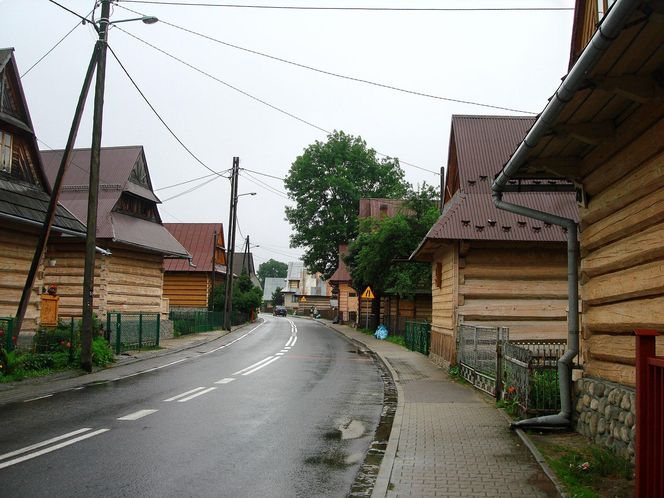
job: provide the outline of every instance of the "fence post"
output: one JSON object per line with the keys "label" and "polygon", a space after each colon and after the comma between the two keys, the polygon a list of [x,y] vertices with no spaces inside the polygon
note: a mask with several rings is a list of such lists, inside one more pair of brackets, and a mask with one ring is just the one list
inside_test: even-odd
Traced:
{"label": "fence post", "polygon": [[69,352],[69,356],[68,354],[69,362],[71,363],[73,362],[74,342],[74,317],[70,317],[70,338],[69,345],[70,343]]}
{"label": "fence post", "polygon": [[502,341],[498,340],[496,343],[496,375],[495,398],[498,400],[502,399],[503,383],[503,354]]}
{"label": "fence post", "polygon": [[[661,461],[658,462],[656,446],[660,442],[652,441],[653,431],[662,420],[653,420],[653,409],[657,396],[661,396],[661,393],[656,393],[649,377],[648,359],[656,355],[656,336],[660,335],[658,331],[646,329],[635,329],[636,340],[636,435],[635,496],[641,496],[646,497],[655,496],[655,474],[660,471]],[[661,452],[658,458],[661,459]]]}
{"label": "fence post", "polygon": [[139,311],[139,325],[138,344],[139,350],[142,349],[142,345],[143,325],[143,313]]}
{"label": "fence post", "polygon": [[156,346],[159,347],[160,339],[160,319],[161,315],[159,314],[157,314],[156,334]]}
{"label": "fence post", "polygon": [[121,313],[116,313],[116,354],[120,354],[121,348]]}

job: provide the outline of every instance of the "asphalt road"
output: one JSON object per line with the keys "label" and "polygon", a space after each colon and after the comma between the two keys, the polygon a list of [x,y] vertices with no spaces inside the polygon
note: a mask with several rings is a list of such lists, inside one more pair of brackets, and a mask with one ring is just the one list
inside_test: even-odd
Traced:
{"label": "asphalt road", "polygon": [[266,322],[254,328],[237,331],[183,356],[161,357],[157,370],[57,394],[47,398],[4,406],[0,414],[0,495],[4,497],[25,496],[97,496],[314,497],[346,496],[371,441],[382,410],[383,386],[376,365],[343,338],[317,322],[304,319],[264,316]]}

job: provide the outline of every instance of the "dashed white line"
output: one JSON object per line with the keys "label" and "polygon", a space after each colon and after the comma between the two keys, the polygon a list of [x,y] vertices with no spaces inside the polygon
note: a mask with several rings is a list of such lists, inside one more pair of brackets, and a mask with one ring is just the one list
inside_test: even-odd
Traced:
{"label": "dashed white line", "polygon": [[41,399],[47,398],[53,396],[52,392],[51,394],[44,395],[37,397],[25,400],[23,402],[27,403],[28,402],[35,401]]}
{"label": "dashed white line", "polygon": [[268,356],[268,357],[247,367],[236,372],[231,375],[238,375],[243,374],[247,371],[252,369],[263,363],[268,361],[274,357],[272,356]]}
{"label": "dashed white line", "polygon": [[156,412],[159,410],[153,409],[144,409],[124,416],[116,419],[122,421],[134,421]]}
{"label": "dashed white line", "polygon": [[215,382],[215,384],[227,384],[235,380],[235,378],[224,378]]}
{"label": "dashed white line", "polygon": [[[0,469],[2,469],[42,455],[62,448],[91,437],[101,434],[110,430],[109,428],[104,428],[80,436],[42,450],[27,454],[17,458],[0,463]],[[41,444],[48,444],[47,442]],[[86,431],[91,429],[85,429]]]}
{"label": "dashed white line", "polygon": [[186,402],[197,397],[208,393],[218,388],[214,387],[211,387],[206,389],[205,389],[189,396],[178,400],[178,402],[183,403],[181,402]]}
{"label": "dashed white line", "polygon": [[297,336],[294,336],[294,339],[292,343],[291,342],[291,347],[293,347],[297,341]]}
{"label": "dashed white line", "polygon": [[249,375],[261,369],[280,358],[281,357],[277,356],[275,357],[274,357],[268,361],[253,369],[246,372],[242,373],[243,376]]}
{"label": "dashed white line", "polygon": [[284,352],[279,352],[278,354],[277,352],[275,356],[283,356],[284,354]]}
{"label": "dashed white line", "polygon": [[91,430],[91,428],[82,428],[44,441],[25,447],[21,449],[0,455],[0,460],[4,460],[10,458],[19,454],[28,452],[34,449],[36,449],[67,438],[80,434]]}
{"label": "dashed white line", "polygon": [[191,394],[202,390],[206,388],[202,386],[191,390],[172,397],[164,400],[166,402],[174,401],[187,396]]}

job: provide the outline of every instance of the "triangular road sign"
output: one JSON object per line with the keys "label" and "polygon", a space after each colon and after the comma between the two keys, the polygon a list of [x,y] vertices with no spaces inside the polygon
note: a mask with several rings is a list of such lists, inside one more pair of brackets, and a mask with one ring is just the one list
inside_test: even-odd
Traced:
{"label": "triangular road sign", "polygon": [[374,299],[375,296],[374,295],[369,285],[362,294],[361,297],[361,298],[366,299]]}

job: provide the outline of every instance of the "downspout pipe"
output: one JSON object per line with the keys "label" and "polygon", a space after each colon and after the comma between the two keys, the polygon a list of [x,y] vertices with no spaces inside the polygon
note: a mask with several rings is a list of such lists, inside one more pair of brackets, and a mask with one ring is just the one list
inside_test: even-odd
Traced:
{"label": "downspout pipe", "polygon": [[579,255],[577,229],[577,224],[574,220],[503,201],[501,192],[494,191],[492,194],[494,203],[497,208],[559,226],[565,228],[567,233],[567,281],[568,287],[567,348],[564,354],[558,361],[558,370],[561,405],[561,410],[558,414],[543,416],[515,422],[510,425],[514,428],[527,428],[532,427],[558,429],[566,428],[571,424],[572,408],[572,362],[579,352],[578,285],[578,274],[577,267]]}
{"label": "downspout pipe", "polygon": [[529,152],[552,127],[565,106],[585,82],[589,73],[620,32],[636,8],[641,4],[641,0],[618,0],[604,17],[596,32],[579,58],[513,155],[503,169],[497,176],[492,186],[492,197],[497,208],[567,228],[568,276],[568,339],[567,350],[558,363],[561,403],[561,410],[558,414],[533,418],[513,423],[511,427],[564,428],[571,424],[572,406],[571,375],[573,358],[578,355],[579,345],[578,300],[578,280],[577,263],[579,255],[577,225],[573,220],[506,202],[502,198],[505,188],[514,177],[527,158]]}

